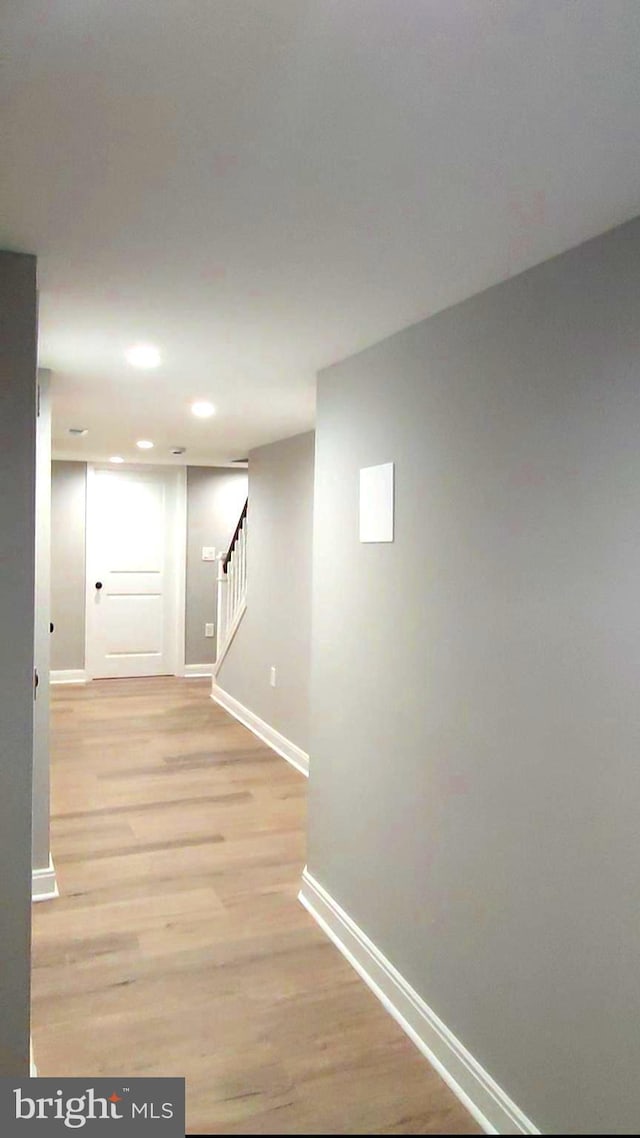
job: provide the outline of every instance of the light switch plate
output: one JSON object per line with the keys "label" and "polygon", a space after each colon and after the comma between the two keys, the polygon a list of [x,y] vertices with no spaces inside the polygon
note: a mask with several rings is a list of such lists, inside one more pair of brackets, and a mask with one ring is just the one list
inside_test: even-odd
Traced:
{"label": "light switch plate", "polygon": [[205,623],[205,637],[213,638],[214,634],[214,623]]}
{"label": "light switch plate", "polygon": [[216,551],[214,547],[202,547],[202,561],[208,562],[215,561],[216,557]]}

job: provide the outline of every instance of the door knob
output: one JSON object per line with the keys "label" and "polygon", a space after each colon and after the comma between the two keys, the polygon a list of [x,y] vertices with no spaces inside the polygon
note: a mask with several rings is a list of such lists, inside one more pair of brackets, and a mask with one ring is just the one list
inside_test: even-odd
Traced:
{"label": "door knob", "polygon": [[96,591],[97,590],[101,590],[103,586],[103,584],[101,581],[97,581],[95,584]]}

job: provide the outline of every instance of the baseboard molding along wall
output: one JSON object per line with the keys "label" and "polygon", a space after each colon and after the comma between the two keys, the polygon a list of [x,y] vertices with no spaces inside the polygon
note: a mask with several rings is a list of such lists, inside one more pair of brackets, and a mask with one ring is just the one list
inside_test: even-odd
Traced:
{"label": "baseboard molding along wall", "polygon": [[[83,684],[90,681],[86,670],[76,669],[68,670],[51,670],[50,675],[50,683],[55,685],[62,684]],[[215,665],[212,661],[198,664],[185,664],[178,673],[182,677],[190,678],[199,677],[212,677]]]}
{"label": "baseboard molding along wall", "polygon": [[308,777],[309,769],[309,755],[296,745],[282,735],[224,690],[214,680],[212,688],[211,698],[221,706],[278,754],[284,758],[302,774]]}
{"label": "baseboard molding along wall", "polygon": [[52,857],[50,855],[48,867],[34,870],[32,873],[32,902],[38,902],[53,899],[58,897],[59,893],[55,868]]}
{"label": "baseboard molding along wall", "polygon": [[214,672],[215,665],[212,661],[207,663],[197,664],[185,664],[182,672],[183,678],[188,678],[211,677]]}
{"label": "baseboard molding along wall", "polygon": [[88,676],[86,671],[82,669],[70,669],[66,670],[50,670],[50,684],[83,684],[88,682]]}
{"label": "baseboard molding along wall", "polygon": [[487,1134],[537,1134],[541,1133],[385,957],[348,915],[304,867],[299,899],[315,920],[448,1085]]}

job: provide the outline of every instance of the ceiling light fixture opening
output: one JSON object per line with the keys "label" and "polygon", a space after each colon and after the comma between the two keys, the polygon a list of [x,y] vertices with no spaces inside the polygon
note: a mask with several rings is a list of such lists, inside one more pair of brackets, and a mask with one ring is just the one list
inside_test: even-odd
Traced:
{"label": "ceiling light fixture opening", "polygon": [[145,343],[141,343],[132,346],[125,353],[125,357],[128,363],[132,366],[141,369],[150,369],[157,368],[161,362],[161,355],[159,349],[154,345]]}
{"label": "ceiling light fixture opening", "polygon": [[191,410],[193,415],[199,418],[208,418],[215,414],[215,407],[209,401],[197,401],[191,404]]}
{"label": "ceiling light fixture opening", "polygon": [[136,446],[142,450],[146,450],[153,449],[154,445],[153,441],[141,439],[137,441]]}
{"label": "ceiling light fixture opening", "polygon": [[111,456],[109,460],[111,463],[118,464],[124,463],[125,459],[121,456],[115,455],[117,456]]}

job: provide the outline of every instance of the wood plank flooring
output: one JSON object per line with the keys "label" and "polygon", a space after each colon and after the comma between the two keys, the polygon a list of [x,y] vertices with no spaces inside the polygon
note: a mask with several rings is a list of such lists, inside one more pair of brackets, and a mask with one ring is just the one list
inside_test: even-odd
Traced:
{"label": "wood plank flooring", "polygon": [[96,682],[52,689],[52,847],[62,897],[33,906],[33,1041],[40,1075],[98,1076],[175,1075],[186,1076],[188,1134],[477,1133],[479,1128],[296,900],[305,854],[305,779],[209,699],[209,680],[164,679]]}

